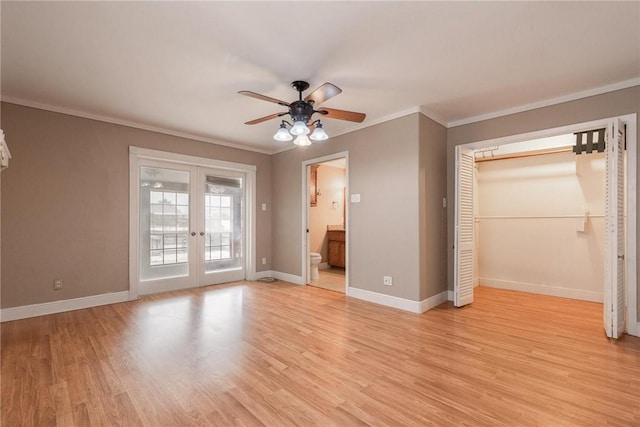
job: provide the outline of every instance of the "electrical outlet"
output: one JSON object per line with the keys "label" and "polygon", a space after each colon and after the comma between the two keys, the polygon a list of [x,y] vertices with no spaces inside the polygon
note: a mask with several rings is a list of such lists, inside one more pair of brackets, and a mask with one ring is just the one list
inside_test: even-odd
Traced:
{"label": "electrical outlet", "polygon": [[63,288],[63,280],[59,279],[55,279],[53,289],[55,290],[59,290]]}
{"label": "electrical outlet", "polygon": [[262,258],[262,265],[266,265],[267,261],[267,258]]}
{"label": "electrical outlet", "polygon": [[392,277],[390,276],[383,276],[383,284],[386,286],[391,286],[393,285],[392,281]]}

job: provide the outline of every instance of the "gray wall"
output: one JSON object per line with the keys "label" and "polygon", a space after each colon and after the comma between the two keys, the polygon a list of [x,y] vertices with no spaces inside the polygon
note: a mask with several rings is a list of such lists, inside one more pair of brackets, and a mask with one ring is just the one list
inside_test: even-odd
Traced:
{"label": "gray wall", "polygon": [[[257,165],[257,207],[266,202],[271,207],[271,156],[52,112],[5,103],[2,107],[2,118],[13,158],[9,169],[2,172],[2,308],[12,307],[128,290],[129,201],[129,145],[248,164]],[[271,270],[270,262],[264,267],[259,260],[263,257],[271,259],[271,211],[256,209],[257,246],[256,251],[256,265],[258,269]],[[64,289],[53,292],[53,281],[56,277],[64,280]]]}
{"label": "gray wall", "polygon": [[447,263],[445,255],[447,242],[446,211],[441,201],[446,195],[446,128],[425,116],[419,115],[419,193],[420,279],[420,301],[447,290]]}
{"label": "gray wall", "polygon": [[[636,113],[640,113],[640,86],[626,89],[524,112],[448,129],[447,134],[447,188],[448,200],[454,201],[455,174],[454,149],[457,145],[558,127],[605,118]],[[453,290],[453,272],[454,210],[452,205],[448,212],[448,289]],[[640,126],[637,126],[637,142],[640,143]],[[637,239],[640,239],[640,228],[637,223]],[[640,293],[638,299],[638,313],[640,313]],[[636,201],[640,204],[640,196]],[[640,186],[635,187],[640,191]],[[640,164],[639,158],[636,164]]]}
{"label": "gray wall", "polygon": [[[301,201],[303,161],[343,151],[349,151],[349,193],[361,195],[361,203],[350,203],[348,194],[349,218],[349,270],[350,286],[411,300],[418,301],[446,289],[446,262],[442,256],[446,242],[441,211],[430,206],[425,209],[421,206],[435,201],[440,208],[445,190],[445,128],[418,113],[330,139],[303,149],[290,150],[273,155],[272,194],[274,207],[272,228],[273,234],[273,270],[301,276],[302,224],[302,210]],[[393,287],[382,286],[383,275],[393,276]],[[424,162],[419,155],[423,147],[425,155]],[[426,235],[428,230],[428,243],[421,245]]]}

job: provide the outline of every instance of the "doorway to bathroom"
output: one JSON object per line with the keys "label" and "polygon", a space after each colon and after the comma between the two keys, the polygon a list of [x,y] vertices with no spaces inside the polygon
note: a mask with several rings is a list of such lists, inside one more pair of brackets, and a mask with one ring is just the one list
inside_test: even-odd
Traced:
{"label": "doorway to bathroom", "polygon": [[348,192],[348,153],[343,152],[303,162],[304,191],[303,226],[303,276],[305,284],[345,294],[348,284],[348,229],[346,196]]}

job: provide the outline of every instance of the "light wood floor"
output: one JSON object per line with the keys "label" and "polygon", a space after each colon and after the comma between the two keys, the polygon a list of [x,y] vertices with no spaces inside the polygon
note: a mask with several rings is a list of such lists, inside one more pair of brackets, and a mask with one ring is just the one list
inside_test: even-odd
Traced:
{"label": "light wood floor", "polygon": [[640,425],[640,339],[628,337],[616,343],[603,337],[598,304],[479,287],[474,305],[457,310],[446,303],[420,316],[345,297],[339,293],[283,283],[240,283],[151,296],[137,301],[6,323],[2,325],[2,426],[69,426],[322,425],[545,425]]}
{"label": "light wood floor", "polygon": [[346,284],[345,272],[345,268],[330,268],[328,269],[323,269],[319,270],[319,279],[310,283],[310,285],[324,289],[331,290],[337,292],[345,293]]}

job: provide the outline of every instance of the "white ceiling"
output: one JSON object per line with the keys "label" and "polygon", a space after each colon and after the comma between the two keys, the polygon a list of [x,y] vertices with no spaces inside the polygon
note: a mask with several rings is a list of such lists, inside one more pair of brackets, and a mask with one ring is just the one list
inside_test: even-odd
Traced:
{"label": "white ceiling", "polygon": [[272,137],[278,126],[277,119],[249,127],[243,122],[283,110],[278,105],[238,95],[238,90],[249,90],[287,101],[295,100],[296,94],[288,85],[292,80],[309,80],[312,90],[328,80],[342,88],[344,92],[323,104],[327,107],[365,112],[368,119],[361,125],[326,118],[325,131],[334,136],[419,109],[448,126],[479,116],[580,93],[594,93],[604,87],[622,87],[640,83],[640,2],[166,2],[1,2],[2,94],[4,100],[183,134],[206,140],[240,145],[272,153],[292,144],[275,142]]}

